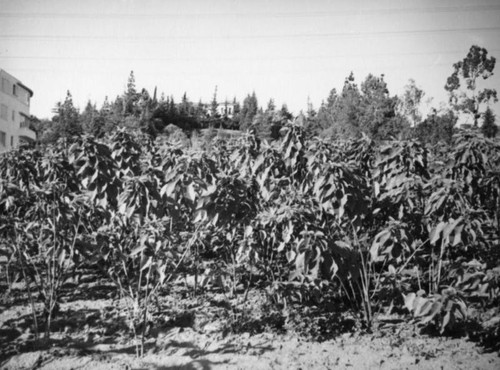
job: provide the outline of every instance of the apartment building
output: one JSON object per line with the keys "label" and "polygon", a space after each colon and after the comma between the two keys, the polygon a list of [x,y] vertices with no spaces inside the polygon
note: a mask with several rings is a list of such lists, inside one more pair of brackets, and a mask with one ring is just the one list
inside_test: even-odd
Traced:
{"label": "apartment building", "polygon": [[6,151],[17,146],[23,142],[28,142],[36,140],[36,133],[29,128],[30,106],[30,100],[33,95],[33,91],[26,86],[17,79],[0,68],[0,152]]}

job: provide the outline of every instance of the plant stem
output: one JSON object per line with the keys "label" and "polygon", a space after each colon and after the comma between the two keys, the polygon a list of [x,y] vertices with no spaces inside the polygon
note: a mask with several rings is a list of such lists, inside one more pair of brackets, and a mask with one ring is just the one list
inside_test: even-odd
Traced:
{"label": "plant stem", "polygon": [[36,312],[35,306],[30,286],[31,286],[31,281],[25,271],[26,267],[20,248],[20,242],[16,232],[16,245],[15,247],[19,255],[21,265],[21,269],[23,277],[26,283],[28,296],[30,301],[31,308],[34,324],[35,337],[38,342],[39,336],[38,325],[37,321]]}
{"label": "plant stem", "polygon": [[146,289],[144,301],[144,307],[143,324],[142,331],[141,352],[141,357],[143,357],[144,353],[144,348],[146,331],[147,315],[148,311],[149,297],[148,293],[149,285],[150,278],[151,268],[152,265],[150,263],[146,280]]}

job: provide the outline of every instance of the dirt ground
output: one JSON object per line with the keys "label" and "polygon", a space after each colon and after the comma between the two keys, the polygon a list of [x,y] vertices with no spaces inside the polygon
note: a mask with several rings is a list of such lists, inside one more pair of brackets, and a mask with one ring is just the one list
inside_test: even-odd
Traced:
{"label": "dirt ground", "polygon": [[[155,324],[149,327],[144,357],[136,358],[136,348],[127,328],[124,303],[108,298],[105,293],[98,295],[85,294],[62,304],[53,324],[51,340],[41,347],[34,346],[30,310],[26,300],[5,299],[0,308],[0,369],[79,369],[83,370],[116,369],[155,369],[162,370],[185,369],[403,369],[500,369],[500,358],[497,352],[488,352],[467,338],[432,337],[423,334],[415,327],[400,320],[383,322],[372,334],[364,334],[358,330],[338,330],[327,338],[317,334],[312,338],[284,327],[277,330],[278,325],[268,320],[264,326],[258,327],[258,320],[252,321],[247,317],[264,317],[249,303],[247,311],[231,309],[225,295],[214,295],[209,299],[183,299],[173,296],[163,302],[167,308],[155,316]],[[305,317],[294,317],[295,322],[304,321],[303,333],[311,330],[306,311]],[[320,320],[320,331],[327,332],[329,322]],[[237,335],[234,328],[239,328]]]}

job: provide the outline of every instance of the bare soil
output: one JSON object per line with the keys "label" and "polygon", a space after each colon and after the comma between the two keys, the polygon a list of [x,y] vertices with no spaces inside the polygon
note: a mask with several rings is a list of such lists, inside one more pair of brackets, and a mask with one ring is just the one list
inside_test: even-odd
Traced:
{"label": "bare soil", "polygon": [[54,318],[50,340],[35,342],[30,305],[21,290],[2,291],[3,299],[0,309],[0,369],[159,369],[163,370],[180,369],[468,369],[500,369],[499,352],[489,352],[465,336],[454,338],[427,335],[403,318],[380,319],[372,333],[368,334],[358,328],[354,319],[343,314],[320,312],[313,307],[294,311],[290,309],[278,311],[264,305],[262,295],[254,290],[246,302],[242,303],[242,297],[232,299],[223,293],[207,292],[194,297],[189,289],[181,287],[174,292],[163,295],[155,305],[147,330],[144,357],[137,358],[135,340],[128,325],[126,302],[115,297],[111,286],[92,284],[72,292],[71,299],[65,298]]}

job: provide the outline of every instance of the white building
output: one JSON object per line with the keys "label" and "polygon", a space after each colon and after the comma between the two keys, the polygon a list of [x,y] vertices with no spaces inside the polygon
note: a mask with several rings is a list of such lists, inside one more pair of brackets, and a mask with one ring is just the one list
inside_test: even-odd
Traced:
{"label": "white building", "polygon": [[[233,118],[234,114],[234,108],[235,104],[225,101],[225,102],[217,104],[217,113],[220,117],[224,117]],[[203,109],[204,107],[207,116],[211,116],[212,105],[210,103],[208,104],[203,104]]]}
{"label": "white building", "polygon": [[33,95],[33,91],[23,84],[13,76],[0,69],[0,152],[6,151],[17,146],[22,142],[28,142],[36,140],[36,133],[29,128],[29,116],[30,100]]}
{"label": "white building", "polygon": [[228,116],[226,117],[232,118],[234,114],[234,104],[232,103],[228,103],[227,101],[223,103],[219,103],[217,109],[219,115],[223,117]]}

